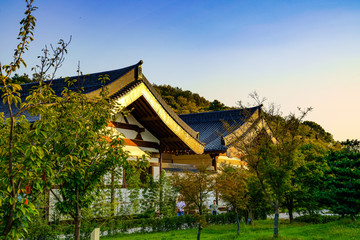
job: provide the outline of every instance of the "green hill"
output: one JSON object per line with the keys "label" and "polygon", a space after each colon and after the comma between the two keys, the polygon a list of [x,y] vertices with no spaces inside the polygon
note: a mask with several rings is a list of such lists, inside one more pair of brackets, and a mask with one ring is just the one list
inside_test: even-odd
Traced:
{"label": "green hill", "polygon": [[203,97],[196,93],[192,93],[191,91],[187,90],[183,90],[178,87],[173,87],[169,85],[159,85],[153,84],[154,87],[171,108],[178,114],[182,114],[202,112],[212,111],[216,111],[232,109],[219,101],[215,100],[211,102]]}

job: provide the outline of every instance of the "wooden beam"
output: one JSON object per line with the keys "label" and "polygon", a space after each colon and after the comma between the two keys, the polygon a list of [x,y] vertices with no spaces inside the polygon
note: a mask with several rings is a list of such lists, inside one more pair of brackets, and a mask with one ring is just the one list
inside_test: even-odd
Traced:
{"label": "wooden beam", "polygon": [[160,158],[161,154],[158,152],[150,152],[150,157],[155,158]]}
{"label": "wooden beam", "polygon": [[153,121],[160,120],[158,116],[148,116],[150,117],[145,117],[138,119],[140,122],[143,121]]}
{"label": "wooden beam", "polygon": [[150,166],[155,166],[159,167],[160,165],[160,163],[156,162],[149,162]]}
{"label": "wooden beam", "polygon": [[162,152],[160,149],[159,154],[160,155],[159,158],[160,172],[160,176],[158,177],[161,177],[162,171]]}
{"label": "wooden beam", "polygon": [[125,123],[110,121],[108,124],[109,127],[113,127],[117,128],[133,130],[138,132],[138,133],[140,132],[144,132],[145,130],[144,128],[137,126],[139,125]]}
{"label": "wooden beam", "polygon": [[123,138],[125,145],[130,146],[146,147],[158,149],[160,148],[160,146],[159,144],[155,142],[143,141],[144,140],[131,139]]}
{"label": "wooden beam", "polygon": [[176,136],[172,136],[174,137],[167,137],[161,138],[161,141],[171,142],[175,142],[182,141]]}

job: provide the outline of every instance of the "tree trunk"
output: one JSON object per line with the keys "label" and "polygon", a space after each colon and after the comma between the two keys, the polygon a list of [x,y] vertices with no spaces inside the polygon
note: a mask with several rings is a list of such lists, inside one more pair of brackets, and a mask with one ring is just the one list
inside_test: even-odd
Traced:
{"label": "tree trunk", "polygon": [[288,210],[290,223],[294,222],[293,221],[293,214],[294,204],[294,200],[292,196],[292,195],[288,196],[286,198],[286,206]]}
{"label": "tree trunk", "polygon": [[198,228],[197,240],[200,240],[200,237],[202,229],[202,225],[200,224],[199,223]]}
{"label": "tree trunk", "polygon": [[274,225],[274,238],[278,238],[279,234],[278,232],[279,222],[279,205],[277,202],[275,205],[275,210]]}
{"label": "tree trunk", "polygon": [[79,190],[76,186],[76,206],[75,219],[75,225],[74,240],[80,240],[80,236],[81,222],[82,217],[81,214],[81,207],[79,201]]}
{"label": "tree trunk", "polygon": [[294,222],[293,221],[293,208],[291,207],[289,207],[288,210],[290,223]]}
{"label": "tree trunk", "polygon": [[[202,212],[203,207],[202,204],[200,204],[199,209],[199,216],[200,214],[199,218],[198,229],[197,240],[200,240],[200,236],[202,229],[202,222],[201,224],[202,219],[201,218],[203,213]],[[202,198],[200,195],[200,203],[202,203]]]}
{"label": "tree trunk", "polygon": [[14,215],[15,207],[15,202],[11,207],[10,212],[9,212],[7,221],[3,231],[2,236],[7,236],[10,232],[12,228]]}
{"label": "tree trunk", "polygon": [[[13,160],[13,156],[12,152],[13,142],[14,129],[15,121],[12,112],[11,103],[10,105],[9,97],[7,97],[8,110],[9,110],[11,122],[10,129],[9,142],[9,146],[8,150],[9,158],[8,168],[9,174],[9,181],[11,188],[10,198],[14,198],[16,197],[14,180],[12,175],[13,163],[12,165]],[[16,205],[16,200],[11,206],[8,216],[10,217],[8,218],[2,234],[2,236],[7,236],[11,230],[13,225],[13,221]]]}
{"label": "tree trunk", "polygon": [[237,234],[238,236],[240,232],[239,219],[237,208],[235,208],[236,217],[237,229]]}
{"label": "tree trunk", "polygon": [[80,240],[80,236],[81,222],[81,210],[82,209],[78,208],[76,216],[74,220],[75,220],[75,225],[74,240]]}
{"label": "tree trunk", "polygon": [[249,212],[250,224],[253,225],[253,209],[251,206]]}

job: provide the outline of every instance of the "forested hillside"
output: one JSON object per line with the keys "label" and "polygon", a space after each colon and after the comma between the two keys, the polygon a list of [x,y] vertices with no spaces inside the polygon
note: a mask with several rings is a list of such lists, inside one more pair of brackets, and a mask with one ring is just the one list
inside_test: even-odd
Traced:
{"label": "forested hillside", "polygon": [[173,87],[169,85],[157,85],[153,84],[153,85],[170,107],[178,114],[182,114],[202,112],[211,111],[216,111],[232,109],[219,101],[215,100],[211,102],[203,97],[196,93],[192,93],[191,91],[187,90],[183,90],[178,87]]}

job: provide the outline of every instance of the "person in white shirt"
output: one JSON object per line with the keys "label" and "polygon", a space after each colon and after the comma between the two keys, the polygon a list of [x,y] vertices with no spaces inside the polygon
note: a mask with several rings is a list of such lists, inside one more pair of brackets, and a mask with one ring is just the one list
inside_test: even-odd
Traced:
{"label": "person in white shirt", "polygon": [[183,201],[181,196],[180,195],[176,204],[177,210],[177,216],[184,216],[184,211],[185,205],[186,205],[184,201]]}

